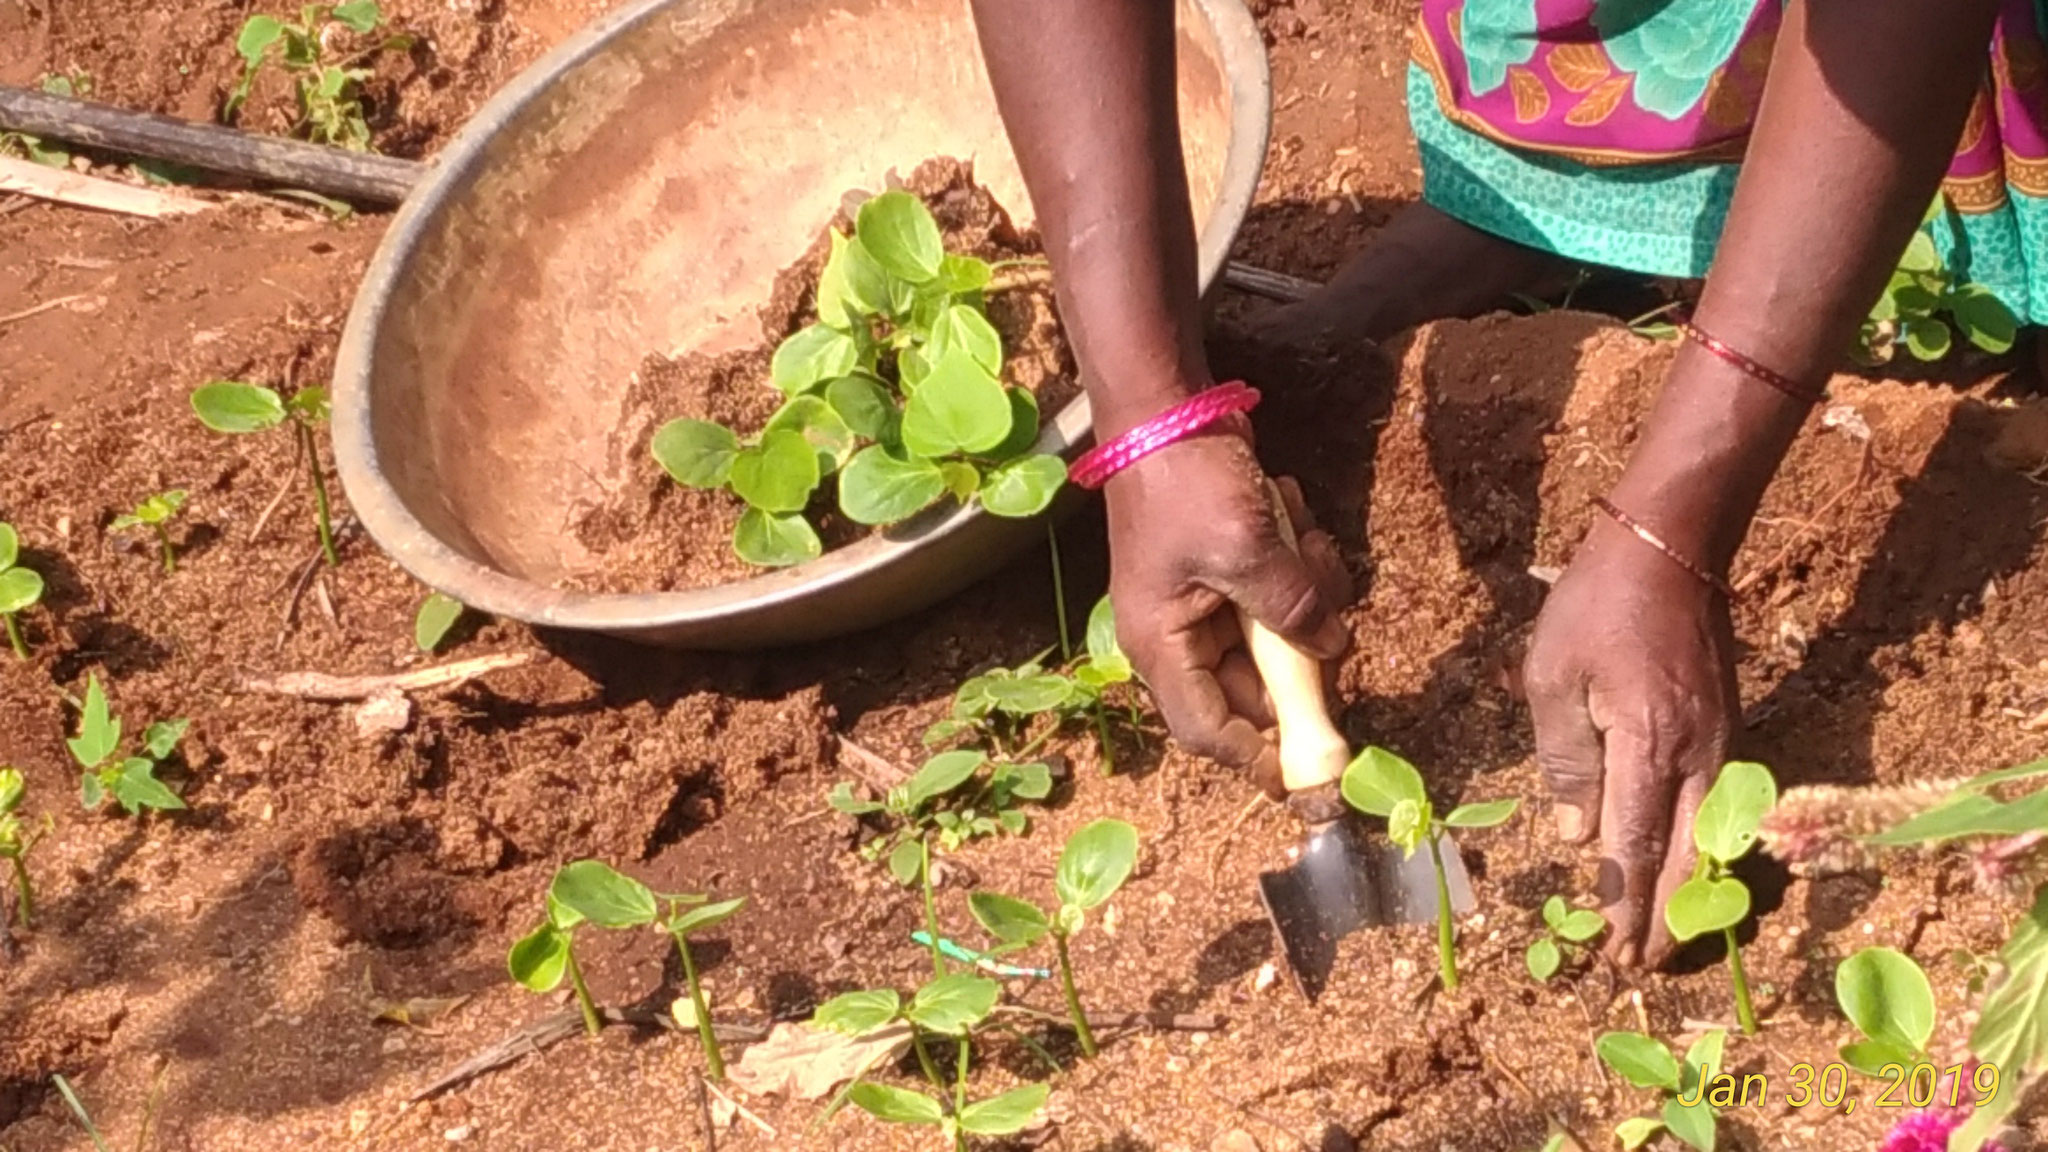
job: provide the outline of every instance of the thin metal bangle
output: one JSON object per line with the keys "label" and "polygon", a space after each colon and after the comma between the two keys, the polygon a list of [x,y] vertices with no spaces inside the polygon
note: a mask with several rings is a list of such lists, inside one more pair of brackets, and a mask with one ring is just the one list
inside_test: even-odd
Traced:
{"label": "thin metal bangle", "polygon": [[1821,403],[1827,399],[1825,388],[1803,385],[1789,377],[1761,363],[1699,327],[1689,319],[1681,319],[1676,326],[1684,335],[1703,349],[1749,376],[1786,396],[1809,406]]}
{"label": "thin metal bangle", "polygon": [[1729,581],[1682,554],[1657,534],[1605,498],[1596,496],[1591,502],[1595,507],[1694,577],[1732,601],[1736,596],[1735,589]]}

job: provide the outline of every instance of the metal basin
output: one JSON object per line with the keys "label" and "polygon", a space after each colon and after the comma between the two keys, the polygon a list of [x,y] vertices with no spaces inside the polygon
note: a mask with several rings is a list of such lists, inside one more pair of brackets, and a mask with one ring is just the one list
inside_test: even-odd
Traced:
{"label": "metal basin", "polygon": [[[398,212],[357,296],[339,351],[334,390],[334,447],[348,499],[372,537],[419,580],[480,610],[542,626],[593,631],[686,648],[746,648],[822,638],[882,622],[930,604],[991,570],[1043,528],[952,506],[793,568],[696,591],[593,595],[557,583],[597,565],[570,528],[577,516],[651,461],[610,458],[634,371],[649,352],[721,352],[759,343],[756,313],[776,275],[816,238],[849,188],[879,188],[886,173],[942,154],[974,159],[977,175],[1024,225],[1030,209],[982,68],[966,0],[641,0],[591,26],[514,80],[463,131]],[[1241,0],[1181,0],[1179,98],[1205,287],[1215,279],[1252,198],[1266,145],[1271,90],[1260,37]],[[1086,399],[1068,405],[1046,424],[1037,450],[1068,454],[1088,440]]]}

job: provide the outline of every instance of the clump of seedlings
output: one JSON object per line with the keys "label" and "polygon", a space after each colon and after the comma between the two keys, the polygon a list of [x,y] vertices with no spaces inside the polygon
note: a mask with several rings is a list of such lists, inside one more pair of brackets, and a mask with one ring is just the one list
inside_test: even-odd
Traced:
{"label": "clump of seedlings", "polygon": [[1688,1048],[1682,1065],[1661,1041],[1637,1032],[1606,1032],[1594,1044],[1600,1060],[1635,1087],[1659,1090],[1666,1094],[1658,1117],[1631,1117],[1616,1126],[1615,1134],[1623,1149],[1640,1148],[1662,1130],[1699,1152],[1713,1152],[1716,1143],[1717,1099],[1722,1107],[1730,1105],[1733,1088],[1725,1083],[1710,1093],[1708,1088],[1719,1078],[1726,1031],[1717,1028],[1702,1035]]}
{"label": "clump of seedlings", "polygon": [[1838,1006],[1865,1039],[1839,1049],[1844,1062],[1867,1075],[1884,1078],[1895,1067],[1901,1079],[1915,1075],[1923,1064],[1931,1068],[1926,1048],[1935,1027],[1936,1007],[1932,985],[1919,965],[1904,953],[1885,947],[1865,947],[1836,967],[1835,988]]}
{"label": "clump of seedlings", "polygon": [[328,420],[331,411],[327,389],[316,386],[302,387],[287,399],[271,388],[237,381],[214,380],[193,392],[190,403],[201,422],[211,430],[227,434],[246,434],[264,431],[289,423],[293,430],[300,457],[305,460],[314,495],[317,532],[324,557],[330,566],[339,566],[331,523],[329,497],[313,429]]}
{"label": "clump of seedlings", "polygon": [[596,860],[580,860],[561,867],[553,877],[546,898],[546,918],[535,930],[512,946],[507,963],[513,979],[534,992],[552,992],[566,978],[570,981],[588,1034],[596,1035],[603,1020],[588,988],[573,950],[574,930],[585,924],[608,929],[656,928],[670,936],[678,951],[689,1001],[689,1024],[696,1028],[704,1050],[709,1078],[724,1079],[725,1066],[688,940],[690,934],[724,921],[744,907],[745,898],[710,903],[702,894],[657,894],[646,885]]}
{"label": "clump of seedlings", "polygon": [[1053,940],[1065,1003],[1084,1056],[1094,1058],[1098,1048],[1077,992],[1068,940],[1084,927],[1087,912],[1104,904],[1127,880],[1137,860],[1139,841],[1135,827],[1120,820],[1102,819],[1081,827],[1069,838],[1060,858],[1054,879],[1059,905],[1050,917],[1036,905],[1016,897],[985,891],[974,892],[968,901],[974,918],[998,941],[997,955],[1027,948],[1049,935]]}
{"label": "clump of seedlings", "polygon": [[[928,747],[960,742],[983,748],[993,756],[1022,760],[1073,723],[1092,718],[1105,774],[1115,769],[1107,694],[1112,688],[1135,681],[1135,671],[1116,641],[1114,610],[1106,595],[1091,610],[1085,634],[1085,651],[1055,668],[1045,667],[1050,648],[1015,668],[995,668],[970,678],[956,692],[948,716],[929,727],[922,738]],[[1127,703],[1126,718],[1133,731],[1141,724],[1135,703]],[[1034,721],[1043,716],[1051,721],[1034,736],[1027,734]]]}
{"label": "clump of seedlings", "polygon": [[1752,897],[1746,884],[1732,873],[1732,866],[1751,851],[1756,842],[1761,822],[1777,801],[1776,784],[1766,766],[1749,762],[1727,763],[1701,803],[1692,827],[1698,857],[1694,875],[1674,892],[1664,907],[1665,922],[1677,941],[1686,942],[1716,931],[1724,936],[1738,1022],[1745,1035],[1755,1035],[1757,1025],[1735,928],[1749,915]]}
{"label": "clump of seedlings", "polygon": [[133,755],[119,755],[123,722],[110,712],[106,695],[96,675],[89,675],[77,736],[66,741],[71,754],[81,766],[81,800],[86,811],[98,810],[110,796],[132,817],[145,808],[166,810],[186,808],[184,801],[154,776],[158,767],[172,755],[190,725],[183,718],[154,722],[144,729],[139,750]]}
{"label": "clump of seedlings", "polygon": [[1527,949],[1525,960],[1530,975],[1539,982],[1547,981],[1557,974],[1567,958],[1574,958],[1607,929],[1608,922],[1599,912],[1588,909],[1570,909],[1562,896],[1554,895],[1546,900],[1541,909],[1544,931]]}
{"label": "clump of seedlings", "polygon": [[176,572],[176,554],[169,526],[185,505],[189,494],[185,490],[171,489],[148,496],[129,512],[115,517],[109,524],[109,530],[117,532],[146,527],[152,531],[158,540],[164,572],[168,575]]}
{"label": "clump of seedlings", "polygon": [[0,768],[0,858],[9,861],[16,888],[16,919],[24,929],[32,928],[35,908],[34,890],[27,862],[28,854],[43,835],[48,833],[51,823],[46,816],[42,830],[31,831],[19,811],[25,796],[25,778],[17,768]]}
{"label": "clump of seedlings", "polygon": [[1985,285],[1959,280],[1943,261],[1927,227],[1942,221],[1947,213],[1944,198],[1937,196],[1923,222],[1923,227],[1913,235],[1893,275],[1862,326],[1857,357],[1869,365],[1888,363],[1901,345],[1918,361],[1938,361],[1951,352],[1956,334],[1987,353],[2002,354],[2013,348],[2020,323],[2008,307]]}
{"label": "clump of seedlings", "polygon": [[1382,748],[1368,747],[1348,765],[1339,784],[1343,797],[1354,809],[1387,819],[1389,838],[1411,858],[1417,850],[1427,847],[1435,870],[1437,895],[1439,977],[1445,991],[1455,991],[1460,986],[1455,953],[1456,929],[1449,886],[1444,868],[1441,843],[1444,832],[1452,828],[1473,829],[1495,827],[1511,818],[1520,805],[1514,798],[1458,806],[1438,819],[1419,772],[1408,761]]}
{"label": "clump of seedlings", "polygon": [[40,602],[45,590],[44,580],[39,572],[19,565],[19,535],[10,524],[0,521],[0,624],[4,629],[9,643],[18,658],[26,660],[30,654],[17,619],[18,615]]}
{"label": "clump of seedlings", "polygon": [[437,650],[466,610],[462,603],[440,592],[432,592],[422,602],[416,614],[414,636],[418,650],[431,653]]}
{"label": "clump of seedlings", "polygon": [[[223,118],[231,122],[248,97],[258,75],[267,65],[279,68],[293,80],[299,113],[292,132],[314,142],[359,151],[369,151],[372,137],[361,98],[361,84],[373,75],[362,63],[379,52],[409,50],[415,38],[405,34],[375,35],[384,19],[376,0],[350,0],[338,5],[310,4],[302,6],[297,22],[265,14],[249,17],[238,35],[236,47],[245,64],[242,77],[223,108]],[[342,32],[359,38],[350,52],[337,51],[336,42]]]}
{"label": "clump of seedlings", "polygon": [[779,568],[820,556],[823,543],[806,515],[824,481],[835,480],[838,511],[857,524],[880,527],[901,522],[948,496],[1006,517],[1029,517],[1044,509],[1065,480],[1065,466],[1056,456],[1031,453],[1040,429],[1037,402],[1029,391],[1002,384],[1003,345],[983,306],[995,268],[976,257],[945,252],[939,226],[924,203],[908,191],[892,190],[867,199],[857,210],[853,236],[831,232],[831,250],[816,292],[818,321],[786,337],[773,354],[768,383],[788,398],[761,430],[746,436],[715,422],[682,418],[663,425],[652,438],[652,455],[674,480],[689,487],[728,490],[747,505],[732,538],[735,554],[750,564]]}

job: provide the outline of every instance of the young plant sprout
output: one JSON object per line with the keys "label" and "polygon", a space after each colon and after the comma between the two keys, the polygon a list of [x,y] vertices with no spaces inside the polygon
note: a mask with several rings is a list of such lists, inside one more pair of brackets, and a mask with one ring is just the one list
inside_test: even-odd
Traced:
{"label": "young plant sprout", "polygon": [[306,461],[315,499],[316,524],[323,553],[329,566],[339,566],[330,519],[329,499],[313,428],[329,419],[330,409],[327,389],[316,386],[301,388],[287,400],[268,387],[234,381],[215,380],[194,391],[191,404],[200,421],[213,431],[229,434],[245,434],[268,430],[290,421],[302,459]]}
{"label": "young plant sprout", "polygon": [[115,517],[108,526],[111,531],[124,531],[139,527],[149,527],[158,539],[164,572],[168,575],[176,572],[176,554],[168,526],[186,503],[188,493],[178,488],[149,495],[130,512]]}
{"label": "young plant sprout", "polygon": [[1751,896],[1746,884],[1730,872],[1733,864],[1749,853],[1756,841],[1760,823],[1777,801],[1777,787],[1767,767],[1749,762],[1727,763],[1702,802],[1693,824],[1693,835],[1699,858],[1693,876],[1674,892],[1665,907],[1665,921],[1675,939],[1683,943],[1713,932],[1723,932],[1739,1025],[1746,1036],[1756,1034],[1757,1025],[1735,928],[1750,914]]}
{"label": "young plant sprout", "polygon": [[817,291],[818,321],[785,338],[772,357],[769,382],[788,398],[759,432],[745,438],[723,425],[696,419],[672,420],[655,432],[651,453],[673,479],[689,487],[728,490],[747,505],[734,531],[733,550],[749,564],[784,567],[818,557],[823,544],[805,515],[823,481],[835,478],[839,511],[855,523],[879,527],[901,522],[949,495],[1007,517],[1031,517],[1044,509],[1065,480],[1065,467],[1056,456],[1031,453],[1039,432],[1039,409],[1030,391],[1002,385],[1003,349],[982,305],[993,267],[975,257],[945,253],[939,226],[922,200],[894,189],[861,204],[851,238],[835,231]]}
{"label": "young plant sprout", "polygon": [[1662,1129],[1699,1152],[1715,1152],[1717,1112],[1714,1101],[1728,1095],[1721,1089],[1707,1090],[1719,1078],[1726,1033],[1719,1028],[1705,1033],[1689,1047],[1682,1066],[1663,1043],[1641,1032],[1608,1032],[1599,1037],[1594,1047],[1601,1061],[1635,1087],[1662,1090],[1666,1095],[1658,1117],[1637,1117],[1622,1121],[1614,1130],[1623,1149],[1639,1149]]}
{"label": "young plant sprout", "polygon": [[1510,819],[1519,806],[1518,798],[1458,806],[1440,820],[1436,815],[1419,772],[1408,761],[1382,748],[1368,747],[1346,767],[1340,786],[1343,797],[1354,809],[1388,819],[1388,837],[1410,857],[1422,846],[1429,849],[1437,880],[1439,977],[1446,992],[1456,990],[1459,984],[1455,953],[1456,930],[1449,887],[1443,865],[1441,841],[1446,828],[1477,829],[1497,826]]}
{"label": "young plant sprout", "polygon": [[179,796],[154,777],[156,769],[171,755],[190,725],[184,718],[152,723],[144,730],[139,754],[123,757],[118,755],[123,722],[111,714],[105,693],[96,675],[89,675],[78,735],[66,741],[71,754],[81,766],[81,800],[86,811],[97,810],[110,795],[131,817],[144,808],[164,810],[187,807]]}
{"label": "young plant sprout", "polygon": [[1919,361],[1937,361],[1949,355],[1957,333],[1982,351],[2001,355],[2014,347],[2019,325],[2017,318],[1987,286],[1959,280],[1943,261],[1928,228],[1945,220],[1946,201],[1938,195],[1923,221],[1922,229],[1914,233],[1883,294],[1878,298],[1861,329],[1859,357],[1869,364],[1888,363],[1901,344]]}
{"label": "young plant sprout", "polygon": [[[1086,652],[1060,668],[1048,669],[1042,664],[1051,651],[1043,652],[1015,668],[996,668],[971,678],[957,690],[948,716],[928,728],[923,739],[928,747],[958,740],[969,742],[996,756],[1022,759],[1075,721],[1094,717],[1105,774],[1113,770],[1113,755],[1104,696],[1114,686],[1133,682],[1136,673],[1116,641],[1114,616],[1109,597],[1103,596],[1091,611],[1085,638]],[[1034,718],[1048,716],[1052,724],[1027,740],[1024,733]],[[1139,719],[1133,706],[1129,722],[1136,728]]]}
{"label": "young plant sprout", "polygon": [[371,137],[359,88],[373,73],[359,64],[377,52],[409,50],[415,39],[407,34],[393,34],[374,40],[350,54],[329,57],[328,28],[337,27],[359,36],[370,36],[383,20],[376,0],[351,0],[338,5],[309,4],[302,7],[297,23],[261,14],[249,18],[238,35],[236,46],[245,63],[242,78],[225,103],[223,117],[231,120],[250,94],[255,79],[267,63],[274,63],[293,79],[300,115],[292,131],[314,142],[359,151],[370,150]]}
{"label": "young plant sprout", "polygon": [[32,927],[35,905],[33,886],[27,864],[27,856],[38,840],[49,831],[50,822],[46,816],[42,831],[30,832],[18,812],[25,795],[25,778],[17,768],[0,768],[0,859],[9,860],[15,883],[17,918],[24,929]]}
{"label": "young plant sprout", "polygon": [[1885,947],[1865,947],[1838,965],[1834,982],[1838,1006],[1865,1039],[1839,1049],[1845,1063],[1869,1076],[1884,1077],[1890,1067],[1898,1067],[1902,1076],[1909,1076],[1919,1065],[1928,1063],[1927,1045],[1935,1027],[1936,1007],[1932,985],[1919,965],[1904,953]]}
{"label": "young plant sprout", "polygon": [[1060,858],[1055,877],[1055,890],[1060,902],[1054,915],[1049,917],[1036,905],[1015,897],[980,890],[969,897],[970,909],[976,920],[1000,942],[997,954],[1027,948],[1050,933],[1054,941],[1063,994],[1083,1055],[1093,1059],[1098,1048],[1076,989],[1068,941],[1084,926],[1086,913],[1107,901],[1127,880],[1136,862],[1140,840],[1134,827],[1122,821],[1106,818],[1081,827],[1069,839]]}
{"label": "young plant sprout", "polygon": [[1547,981],[1559,971],[1567,955],[1574,955],[1606,930],[1609,924],[1600,913],[1587,909],[1569,909],[1563,897],[1554,895],[1546,900],[1541,910],[1545,931],[1529,947],[1526,954],[1526,965],[1531,976],[1539,982]]}
{"label": "young plant sprout", "polygon": [[39,572],[19,565],[19,538],[15,528],[4,522],[0,522],[0,623],[4,628],[10,645],[18,658],[25,660],[29,658],[29,651],[16,616],[40,601],[46,588]]}
{"label": "young plant sprout", "polygon": [[416,613],[414,640],[419,650],[430,653],[436,651],[466,610],[462,603],[439,592],[432,592],[424,599]]}
{"label": "young plant sprout", "polygon": [[668,915],[659,924],[673,939],[678,951],[687,989],[693,1022],[705,1053],[708,1073],[712,1080],[724,1080],[725,1066],[688,941],[691,932],[716,925],[738,912],[746,902],[744,897],[713,903],[703,903],[703,896],[666,895],[662,898],[668,905]]}

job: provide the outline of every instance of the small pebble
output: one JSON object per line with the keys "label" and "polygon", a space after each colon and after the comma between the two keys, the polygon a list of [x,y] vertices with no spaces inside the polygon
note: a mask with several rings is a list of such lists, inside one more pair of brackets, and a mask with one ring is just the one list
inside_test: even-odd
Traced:
{"label": "small pebble", "polygon": [[398,1035],[394,1035],[385,1039],[382,1046],[383,1054],[394,1054],[404,1052],[407,1048],[405,1037]]}
{"label": "small pebble", "polygon": [[1211,1152],[1260,1152],[1259,1146],[1254,1138],[1246,1131],[1239,1129],[1225,1133],[1211,1145]]}
{"label": "small pebble", "polygon": [[470,1124],[462,1124],[444,1131],[444,1138],[449,1142],[462,1142],[470,1138],[474,1131],[474,1126]]}

